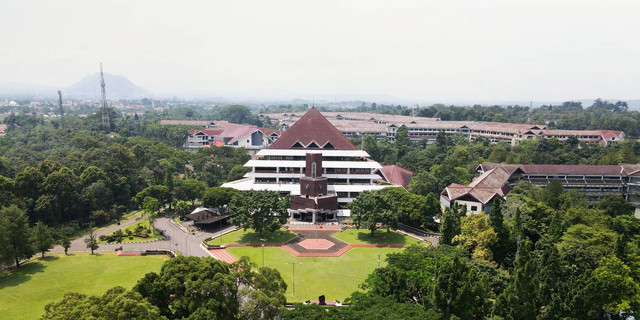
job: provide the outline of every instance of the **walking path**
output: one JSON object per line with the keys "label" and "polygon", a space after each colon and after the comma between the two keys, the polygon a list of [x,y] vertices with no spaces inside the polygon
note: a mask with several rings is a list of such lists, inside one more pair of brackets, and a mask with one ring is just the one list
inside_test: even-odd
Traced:
{"label": "walking path", "polygon": [[229,263],[232,263],[237,261],[237,259],[226,250],[224,249],[211,249],[209,251],[214,258],[221,261]]}
{"label": "walking path", "polygon": [[[118,248],[122,247],[122,253],[135,252],[142,252],[148,250],[167,250],[178,251],[187,256],[192,256],[209,257],[208,252],[200,246],[200,245],[205,238],[214,237],[226,231],[231,227],[213,232],[198,231],[193,234],[186,233],[184,229],[175,225],[169,217],[161,217],[154,222],[155,228],[164,231],[165,239],[147,242],[133,243],[122,243],[100,244],[96,252],[113,252]],[[109,234],[117,230],[139,222],[136,217],[127,220],[118,225],[113,225],[95,232],[97,236]],[[89,236],[85,235],[71,241],[69,252],[90,252],[84,240]],[[56,245],[48,252],[53,253],[64,253],[64,249],[60,245]]]}

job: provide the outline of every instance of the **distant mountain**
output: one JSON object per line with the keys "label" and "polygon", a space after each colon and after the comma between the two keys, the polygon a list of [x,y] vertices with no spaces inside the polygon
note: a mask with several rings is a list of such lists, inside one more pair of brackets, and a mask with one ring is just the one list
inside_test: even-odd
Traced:
{"label": "distant mountain", "polygon": [[0,85],[0,95],[4,96],[15,97],[45,98],[53,97],[58,93],[54,87],[24,83],[4,83]]}
{"label": "distant mountain", "polygon": [[[120,75],[116,75],[105,73],[104,74],[107,98],[110,99],[128,99],[149,97],[149,95],[145,90],[137,86],[125,77]],[[63,92],[66,96],[78,98],[101,98],[100,77],[99,72],[85,77],[77,83],[64,89]]]}

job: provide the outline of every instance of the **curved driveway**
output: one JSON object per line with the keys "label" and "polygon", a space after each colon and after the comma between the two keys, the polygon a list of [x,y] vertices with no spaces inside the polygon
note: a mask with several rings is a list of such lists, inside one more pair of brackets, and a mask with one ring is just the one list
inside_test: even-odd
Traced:
{"label": "curved driveway", "polygon": [[[207,257],[211,255],[199,245],[204,239],[213,235],[215,233],[202,232],[198,231],[195,235],[188,234],[171,222],[171,218],[162,217],[155,220],[155,228],[165,231],[165,239],[150,242],[134,243],[100,244],[97,252],[113,251],[117,248],[122,247],[124,251],[131,251],[138,252],[148,250],[166,250],[170,249],[181,252],[184,255]],[[72,240],[69,252],[90,252],[84,241],[89,235],[85,235],[76,239]],[[97,236],[108,234],[121,228],[137,223],[136,217],[123,222],[119,225],[114,225],[96,232]],[[64,249],[60,245],[56,245],[48,252],[53,253],[64,253]],[[216,233],[223,232],[223,230]]]}

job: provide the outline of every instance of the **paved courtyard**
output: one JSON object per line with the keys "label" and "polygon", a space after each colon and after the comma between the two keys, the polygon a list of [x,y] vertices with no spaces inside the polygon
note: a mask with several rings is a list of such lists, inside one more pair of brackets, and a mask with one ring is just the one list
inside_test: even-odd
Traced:
{"label": "paved courtyard", "polygon": [[[333,230],[318,230],[317,232],[314,230],[291,230],[299,235],[285,244],[298,253],[320,253],[324,254],[329,253],[335,253],[346,247],[348,244],[331,236],[339,231]],[[316,235],[317,235],[318,242],[324,244],[319,246],[315,246]]]}

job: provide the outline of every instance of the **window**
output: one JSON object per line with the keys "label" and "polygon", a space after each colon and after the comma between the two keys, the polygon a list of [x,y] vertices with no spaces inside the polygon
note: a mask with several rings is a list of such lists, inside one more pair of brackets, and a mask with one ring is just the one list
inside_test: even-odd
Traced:
{"label": "window", "polygon": [[471,206],[471,211],[476,212],[478,210],[477,206]]}
{"label": "window", "polygon": [[312,178],[316,178],[316,162],[313,162],[312,165]]}

